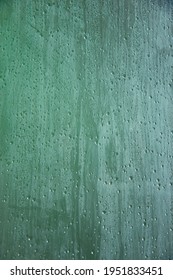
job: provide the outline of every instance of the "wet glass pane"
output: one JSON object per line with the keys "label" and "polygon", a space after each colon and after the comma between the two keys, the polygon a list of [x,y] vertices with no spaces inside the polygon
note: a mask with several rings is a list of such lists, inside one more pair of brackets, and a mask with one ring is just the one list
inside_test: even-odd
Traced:
{"label": "wet glass pane", "polygon": [[173,2],[164,0],[70,0],[18,0],[10,1],[0,0],[0,259],[173,259],[173,177],[172,173],[173,163],[173,38]]}

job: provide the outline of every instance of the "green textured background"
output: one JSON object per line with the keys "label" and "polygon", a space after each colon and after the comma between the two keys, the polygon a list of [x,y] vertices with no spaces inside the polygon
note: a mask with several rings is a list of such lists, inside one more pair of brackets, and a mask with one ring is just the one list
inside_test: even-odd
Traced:
{"label": "green textured background", "polygon": [[173,74],[173,2],[162,0],[41,0],[22,0],[6,1],[0,0],[0,259],[173,259]]}

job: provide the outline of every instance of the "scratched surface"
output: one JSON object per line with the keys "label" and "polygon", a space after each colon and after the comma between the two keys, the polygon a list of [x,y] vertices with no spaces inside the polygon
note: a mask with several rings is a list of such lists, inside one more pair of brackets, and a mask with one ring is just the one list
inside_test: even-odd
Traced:
{"label": "scratched surface", "polygon": [[80,1],[60,0],[22,0],[6,1],[0,0],[0,259],[173,259],[173,89],[173,1],[151,0],[85,0]]}

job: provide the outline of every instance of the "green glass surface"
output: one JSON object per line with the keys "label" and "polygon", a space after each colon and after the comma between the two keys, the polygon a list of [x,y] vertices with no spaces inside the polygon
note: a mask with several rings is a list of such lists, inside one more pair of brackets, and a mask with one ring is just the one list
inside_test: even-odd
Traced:
{"label": "green glass surface", "polygon": [[23,0],[6,1],[0,0],[0,259],[173,259],[173,90],[173,12],[173,1],[151,0]]}

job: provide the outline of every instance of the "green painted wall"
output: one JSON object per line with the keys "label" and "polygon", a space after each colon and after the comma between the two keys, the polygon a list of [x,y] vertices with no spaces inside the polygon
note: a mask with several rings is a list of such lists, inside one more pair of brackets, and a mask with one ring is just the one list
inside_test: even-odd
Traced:
{"label": "green painted wall", "polygon": [[173,253],[173,75],[173,5],[172,1],[146,0],[25,0],[5,1],[1,0],[0,5],[0,259],[173,259]]}

